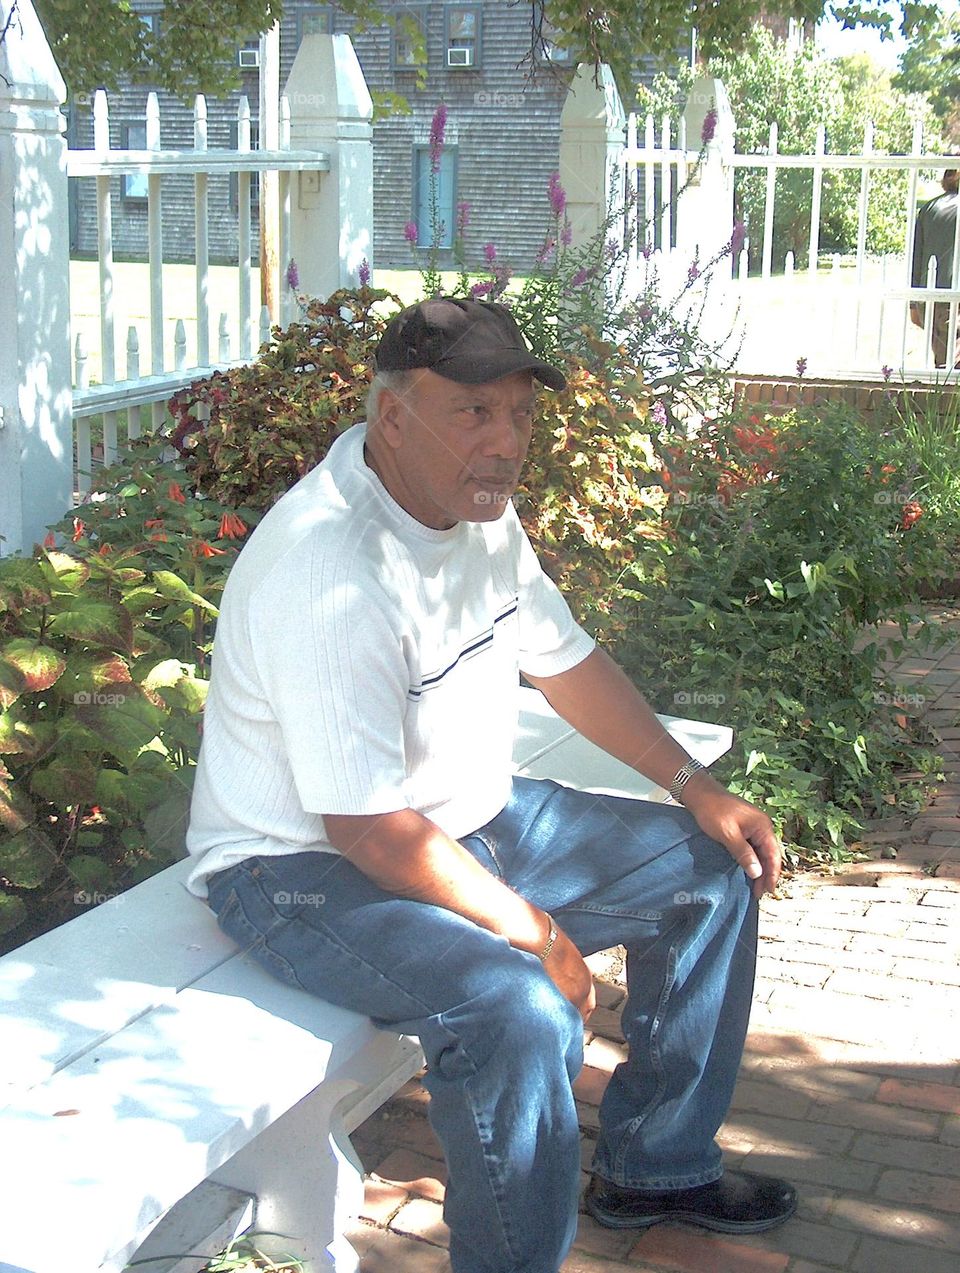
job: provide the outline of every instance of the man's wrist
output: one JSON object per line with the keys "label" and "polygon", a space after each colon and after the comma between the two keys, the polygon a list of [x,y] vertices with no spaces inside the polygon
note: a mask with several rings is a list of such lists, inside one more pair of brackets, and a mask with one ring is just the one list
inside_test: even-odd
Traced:
{"label": "man's wrist", "polygon": [[701,797],[727,791],[711,774],[707,768],[699,768],[687,781],[683,786],[678,802],[685,807],[689,808],[696,804]]}

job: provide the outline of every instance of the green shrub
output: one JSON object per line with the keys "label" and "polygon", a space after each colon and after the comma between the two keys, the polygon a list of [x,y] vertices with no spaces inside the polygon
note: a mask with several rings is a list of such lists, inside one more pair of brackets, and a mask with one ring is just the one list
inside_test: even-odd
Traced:
{"label": "green shrub", "polygon": [[71,917],[77,905],[90,905],[172,860],[171,830],[181,837],[189,787],[185,769],[197,750],[206,682],[154,631],[184,622],[184,612],[199,607],[216,609],[172,572],[151,569],[135,550],[79,555],[44,549],[33,559],[0,559],[0,911],[0,933]]}
{"label": "green shrub", "polygon": [[389,292],[363,287],[356,291],[337,291],[326,302],[310,301],[303,318],[277,334],[254,363],[197,382],[175,395],[169,403],[174,425],[168,440],[180,456],[188,488],[227,507],[263,513],[321,460],[338,434],[362,418],[370,380],[373,354],[387,320],[377,311],[397,312],[401,302]]}
{"label": "green shrub", "polygon": [[[915,810],[923,792],[917,782],[903,784],[898,776],[909,770],[929,777],[936,764],[917,719],[920,704],[880,676],[881,648],[865,632],[884,619],[897,619],[906,634],[907,603],[924,582],[944,572],[956,544],[942,540],[932,520],[916,515],[910,471],[903,466],[903,446],[837,409],[773,420],[723,418],[689,441],[674,434],[660,439],[661,481],[670,496],[663,539],[647,539],[621,594],[619,656],[659,709],[721,721],[736,728],[736,747],[720,768],[735,789],[768,809],[788,841],[812,857],[840,856],[866,816],[880,815],[894,803],[903,811]],[[917,642],[932,639],[922,627]]]}

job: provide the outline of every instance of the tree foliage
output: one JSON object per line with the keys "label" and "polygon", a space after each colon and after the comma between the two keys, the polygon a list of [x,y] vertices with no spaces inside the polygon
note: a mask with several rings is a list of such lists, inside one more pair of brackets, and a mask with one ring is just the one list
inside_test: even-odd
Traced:
{"label": "tree foliage", "polygon": [[[124,76],[145,80],[186,97],[197,91],[220,94],[237,84],[235,47],[271,27],[283,11],[283,0],[181,0],[164,5],[159,35],[150,30],[128,0],[35,0],[36,7],[70,90],[75,93],[116,86]],[[634,0],[531,0],[531,56],[535,55],[546,37],[584,62],[609,62],[621,84],[629,84],[636,58],[646,53],[669,58],[686,42],[691,26],[697,27],[699,47],[706,56],[743,46],[760,14],[811,20],[833,14],[850,26],[869,25],[891,33],[898,28],[910,39],[929,30],[938,21],[938,5],[927,0],[896,0],[892,14],[884,0],[691,0],[660,0],[655,4],[641,4]],[[366,24],[391,21],[394,15],[375,0],[339,0],[338,9]]]}
{"label": "tree foliage", "polygon": [[960,13],[942,14],[937,22],[925,28],[901,55],[899,72],[892,81],[895,87],[906,92],[927,94],[945,134],[955,145],[960,139]]}
{"label": "tree foliage", "polygon": [[[725,82],[736,122],[738,152],[763,154],[768,152],[770,124],[778,124],[778,151],[784,154],[810,154],[814,150],[818,124],[825,127],[828,154],[858,154],[863,150],[865,121],[874,121],[873,147],[876,153],[909,153],[914,119],[919,118],[928,132],[934,125],[929,107],[921,97],[910,97],[892,87],[889,74],[878,69],[867,56],[827,60],[808,47],[795,56],[765,28],[756,27],[741,54],[721,56],[710,62],[710,71]],[[777,177],[774,231],[774,267],[782,266],[787,251],[793,251],[798,266],[806,261],[812,190],[812,171],[785,169]],[[820,242],[822,249],[845,252],[856,247],[860,173],[828,170],[824,173]],[[906,174],[892,172],[872,181],[868,210],[867,249],[879,253],[903,251]],[[740,170],[737,187],[741,213],[748,222],[752,266],[757,264],[762,244],[766,183],[765,171]]]}

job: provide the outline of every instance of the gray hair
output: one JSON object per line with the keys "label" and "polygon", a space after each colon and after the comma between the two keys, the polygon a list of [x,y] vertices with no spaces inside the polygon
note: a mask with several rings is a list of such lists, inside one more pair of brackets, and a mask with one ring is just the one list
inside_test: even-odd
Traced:
{"label": "gray hair", "polygon": [[384,389],[400,396],[404,395],[411,387],[413,378],[412,372],[407,370],[380,371],[375,374],[368,391],[366,402],[366,416],[368,424],[376,424],[379,418],[380,398]]}

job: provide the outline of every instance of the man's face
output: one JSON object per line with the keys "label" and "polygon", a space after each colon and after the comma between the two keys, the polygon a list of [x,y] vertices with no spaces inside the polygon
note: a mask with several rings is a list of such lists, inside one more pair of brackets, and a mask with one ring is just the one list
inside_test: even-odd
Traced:
{"label": "man's face", "polygon": [[960,175],[957,170],[944,170],[942,178],[942,185],[945,190],[949,192],[957,192]]}
{"label": "man's face", "polygon": [[524,371],[476,386],[463,385],[424,369],[415,372],[411,388],[400,398],[386,390],[380,412],[381,429],[389,445],[392,482],[387,486],[405,509],[422,523],[438,529],[450,527],[459,521],[484,522],[499,519],[516,487],[530,442],[536,395],[532,373]]}

